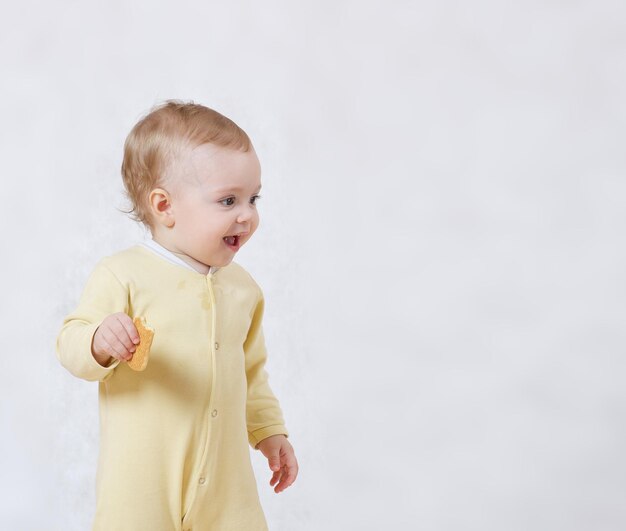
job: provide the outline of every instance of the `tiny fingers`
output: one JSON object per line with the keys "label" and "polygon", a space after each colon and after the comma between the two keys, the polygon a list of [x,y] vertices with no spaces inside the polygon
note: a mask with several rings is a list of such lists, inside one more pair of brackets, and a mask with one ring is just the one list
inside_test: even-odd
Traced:
{"label": "tiny fingers", "polygon": [[117,359],[123,360],[127,360],[127,356],[129,359],[130,357],[122,347],[115,341],[109,339],[103,335],[102,340],[105,346],[106,353],[113,357]]}
{"label": "tiny fingers", "polygon": [[127,361],[132,358],[135,347],[133,346],[131,351],[117,335],[114,330],[105,328],[103,331],[102,337],[110,349],[109,353],[119,359]]}
{"label": "tiny fingers", "polygon": [[122,313],[118,318],[126,333],[128,339],[131,345],[138,345],[140,341],[139,333],[135,325],[128,315]]}
{"label": "tiny fingers", "polygon": [[132,353],[136,350],[136,346],[139,342],[139,335],[134,325],[130,319],[126,314],[115,314],[116,319],[111,328],[117,338],[123,345],[128,352]]}
{"label": "tiny fingers", "polygon": [[[286,465],[285,465],[279,470],[279,475],[280,479],[274,490],[277,493],[281,492],[290,486],[295,480],[297,473],[295,469]],[[272,486],[279,477],[273,477],[271,484]]]}

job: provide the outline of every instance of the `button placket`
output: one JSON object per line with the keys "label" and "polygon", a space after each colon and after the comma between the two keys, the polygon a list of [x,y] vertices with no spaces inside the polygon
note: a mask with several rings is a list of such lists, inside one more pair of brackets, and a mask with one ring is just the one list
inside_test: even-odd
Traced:
{"label": "button placket", "polygon": [[[207,276],[207,285],[211,302],[211,335],[214,339],[216,331],[215,316],[216,309],[215,296],[214,297],[212,282],[213,273],[212,268]],[[213,400],[213,390],[215,386],[215,373],[216,369],[215,358],[215,352],[219,347],[218,343],[214,340],[213,351],[211,352],[212,364],[212,371],[211,394],[209,400],[209,404],[211,404]],[[198,478],[198,485],[203,486],[207,484],[207,478],[203,475]],[[212,411],[212,416],[216,416],[218,411],[214,408]]]}

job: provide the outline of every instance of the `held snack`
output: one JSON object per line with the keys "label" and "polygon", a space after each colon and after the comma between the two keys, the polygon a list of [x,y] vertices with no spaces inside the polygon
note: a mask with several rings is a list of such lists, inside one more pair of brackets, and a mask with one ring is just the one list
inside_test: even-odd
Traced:
{"label": "held snack", "polygon": [[127,362],[130,368],[136,371],[143,371],[147,366],[149,357],[149,353],[154,335],[154,330],[147,325],[144,317],[135,317],[133,321],[137,329],[140,340],[133,355],[132,359]]}

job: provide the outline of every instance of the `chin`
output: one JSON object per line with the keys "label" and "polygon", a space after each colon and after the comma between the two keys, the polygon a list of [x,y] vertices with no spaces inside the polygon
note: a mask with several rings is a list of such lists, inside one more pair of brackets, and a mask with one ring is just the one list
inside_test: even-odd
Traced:
{"label": "chin", "polygon": [[234,256],[230,258],[219,262],[214,264],[217,267],[224,267],[228,265],[232,262],[235,257]]}

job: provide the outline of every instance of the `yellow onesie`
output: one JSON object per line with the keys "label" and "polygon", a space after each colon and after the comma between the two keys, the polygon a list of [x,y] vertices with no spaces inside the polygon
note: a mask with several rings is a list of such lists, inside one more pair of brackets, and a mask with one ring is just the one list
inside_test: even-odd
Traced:
{"label": "yellow onesie", "polygon": [[[100,447],[96,484],[96,510],[92,531],[267,531],[251,464],[249,445],[254,448],[262,439],[279,433],[288,436],[280,406],[268,383],[262,319],[265,304],[262,290],[246,270],[235,262],[220,268],[212,268],[207,275],[168,261],[143,245],[136,245],[100,260],[92,271],[75,311],[66,317],[57,339],[57,358],[76,377],[99,383]],[[148,367],[139,373],[117,359],[108,367],[100,366],[91,353],[91,341],[96,329],[105,317],[117,311],[144,318],[155,331]]]}

